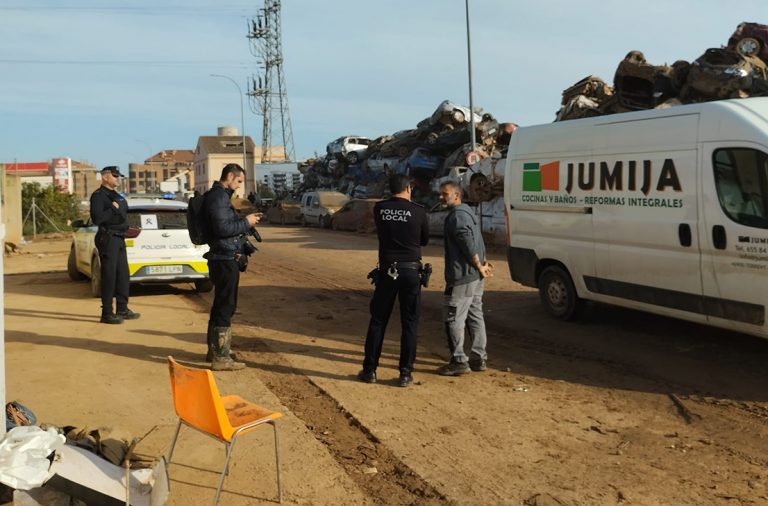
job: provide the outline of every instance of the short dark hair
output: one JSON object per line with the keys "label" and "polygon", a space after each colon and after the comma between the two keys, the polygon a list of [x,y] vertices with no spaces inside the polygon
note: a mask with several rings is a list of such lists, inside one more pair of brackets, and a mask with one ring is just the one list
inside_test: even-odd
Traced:
{"label": "short dark hair", "polygon": [[441,190],[444,187],[449,187],[454,191],[459,191],[461,194],[461,189],[460,184],[455,181],[451,180],[448,180],[441,183],[440,186]]}
{"label": "short dark hair", "polygon": [[407,187],[412,185],[412,179],[410,176],[403,174],[395,174],[390,177],[389,182],[390,193],[394,194],[401,193],[407,189]]}
{"label": "short dark hair", "polygon": [[221,174],[220,181],[226,181],[229,174],[233,174],[237,176],[245,173],[244,169],[239,165],[235,163],[230,163],[225,165],[223,169]]}

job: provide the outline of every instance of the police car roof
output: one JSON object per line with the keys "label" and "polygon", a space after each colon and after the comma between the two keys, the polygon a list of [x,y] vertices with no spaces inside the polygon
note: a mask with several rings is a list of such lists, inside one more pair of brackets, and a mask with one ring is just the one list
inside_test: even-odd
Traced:
{"label": "police car roof", "polygon": [[160,198],[150,198],[133,197],[126,199],[129,210],[151,208],[156,209],[183,210],[187,208],[187,203],[179,200],[171,200]]}

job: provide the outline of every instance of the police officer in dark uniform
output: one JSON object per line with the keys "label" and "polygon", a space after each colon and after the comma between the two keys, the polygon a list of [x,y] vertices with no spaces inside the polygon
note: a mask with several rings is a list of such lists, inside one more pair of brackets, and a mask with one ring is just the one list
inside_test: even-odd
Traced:
{"label": "police officer in dark uniform", "polygon": [[211,362],[211,369],[219,371],[231,371],[243,369],[245,364],[234,360],[231,355],[231,320],[236,310],[240,272],[245,271],[247,266],[246,237],[260,220],[261,213],[252,213],[243,218],[238,215],[231,202],[232,195],[243,185],[245,174],[243,168],[232,162],[224,167],[219,181],[214,182],[211,189],[205,194],[206,225],[209,233],[209,251],[204,255],[208,262],[210,278],[214,286],[214,299],[210,313],[207,336],[208,352],[206,360]]}
{"label": "police officer in dark uniform", "polygon": [[[100,323],[119,324],[128,319],[137,319],[140,315],[128,309],[129,289],[129,272],[124,238],[128,228],[127,217],[127,202],[116,190],[119,184],[119,178],[123,176],[117,166],[106,166],[101,171],[102,184],[90,197],[90,211],[91,221],[99,227],[95,239],[100,261],[102,312]],[[116,298],[116,311],[113,312],[112,300]]]}
{"label": "police officer in dark uniform", "polygon": [[387,324],[396,298],[400,300],[401,328],[401,347],[399,365],[399,386],[408,387],[413,383],[412,372],[416,353],[417,333],[420,310],[421,274],[421,246],[428,244],[429,232],[425,208],[411,201],[412,179],[408,176],[396,173],[388,180],[392,197],[377,203],[374,208],[374,216],[379,242],[379,261],[378,270],[374,272],[375,291],[370,304],[371,317],[366,338],[363,368],[358,375],[359,380],[368,383],[376,383],[376,374]]}

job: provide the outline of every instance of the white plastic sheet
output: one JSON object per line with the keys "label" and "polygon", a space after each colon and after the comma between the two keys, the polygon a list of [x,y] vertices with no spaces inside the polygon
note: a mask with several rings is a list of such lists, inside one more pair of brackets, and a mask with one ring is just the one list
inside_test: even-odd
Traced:
{"label": "white plastic sheet", "polygon": [[12,488],[20,490],[29,490],[40,486],[48,479],[50,462],[47,458],[50,454],[64,446],[66,437],[57,433],[55,429],[51,428],[45,431],[36,426],[20,426],[10,430],[0,445],[0,482]]}

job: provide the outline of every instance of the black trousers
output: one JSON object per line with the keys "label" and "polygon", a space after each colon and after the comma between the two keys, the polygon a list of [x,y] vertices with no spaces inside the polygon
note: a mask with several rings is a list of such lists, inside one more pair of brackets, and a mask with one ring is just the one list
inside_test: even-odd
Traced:
{"label": "black trousers", "polygon": [[112,300],[116,298],[116,311],[122,311],[128,308],[129,290],[129,271],[124,237],[110,236],[105,236],[98,241],[100,262],[102,313],[109,314],[113,312]]}
{"label": "black trousers", "polygon": [[408,374],[412,372],[416,354],[417,336],[420,311],[420,277],[417,269],[400,269],[398,278],[394,280],[383,271],[377,284],[370,305],[371,317],[367,333],[365,345],[365,355],[363,367],[367,371],[375,371],[378,366],[386,329],[396,298],[400,301],[401,329],[401,335],[399,369],[401,374]]}
{"label": "black trousers", "polygon": [[240,272],[238,264],[235,260],[208,260],[208,266],[210,279],[214,285],[214,300],[210,311],[209,324],[215,327],[230,327],[232,318],[236,310],[239,284]]}

